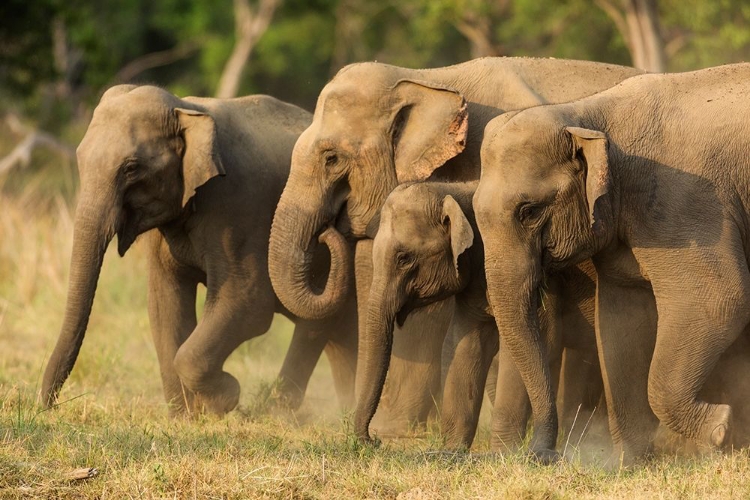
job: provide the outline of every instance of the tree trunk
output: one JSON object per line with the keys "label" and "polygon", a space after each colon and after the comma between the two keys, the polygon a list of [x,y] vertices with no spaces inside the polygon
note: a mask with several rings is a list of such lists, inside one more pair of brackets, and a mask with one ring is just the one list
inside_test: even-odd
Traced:
{"label": "tree trunk", "polygon": [[253,12],[248,0],[234,0],[235,26],[236,42],[232,53],[223,70],[220,80],[216,97],[221,98],[229,98],[236,97],[243,72],[253,48],[268,28],[275,12],[282,0],[260,0],[257,12]]}
{"label": "tree trunk", "polygon": [[597,5],[610,17],[623,37],[630,52],[633,64],[637,68],[652,72],[664,72],[666,68],[666,58],[664,44],[659,27],[658,8],[657,0],[621,0],[622,9],[618,8],[611,0],[596,0]]}

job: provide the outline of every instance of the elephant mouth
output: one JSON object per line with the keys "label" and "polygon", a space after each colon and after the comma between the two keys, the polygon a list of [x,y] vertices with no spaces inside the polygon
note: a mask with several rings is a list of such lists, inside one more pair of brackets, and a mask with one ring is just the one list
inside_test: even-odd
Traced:
{"label": "elephant mouth", "polygon": [[128,210],[123,210],[121,215],[116,233],[118,240],[118,253],[122,258],[135,241],[139,233],[137,227],[137,223],[131,215]]}
{"label": "elephant mouth", "polygon": [[334,221],[333,225],[337,231],[347,239],[353,239],[352,227],[351,220],[348,213],[348,202],[344,201],[338,212],[338,214]]}

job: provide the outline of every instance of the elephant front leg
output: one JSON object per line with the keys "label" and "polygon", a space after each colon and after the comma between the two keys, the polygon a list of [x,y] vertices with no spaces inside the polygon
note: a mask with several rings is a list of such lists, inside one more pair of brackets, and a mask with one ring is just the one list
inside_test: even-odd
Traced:
{"label": "elephant front leg", "polygon": [[149,260],[149,282],[148,305],[151,330],[160,368],[164,394],[171,417],[192,411],[193,403],[193,393],[182,384],[173,363],[177,351],[195,328],[197,323],[195,307],[197,280],[185,271],[176,271],[177,265],[173,262],[164,262],[164,257],[152,254]]}
{"label": "elephant front leg", "polygon": [[520,447],[525,435],[528,422],[531,412],[531,407],[526,388],[509,350],[503,347],[501,338],[498,356],[498,370],[491,426],[491,449],[501,451],[516,451]]}
{"label": "elephant front leg", "polygon": [[614,468],[629,465],[649,453],[658,423],[649,405],[647,394],[648,377],[655,339],[657,320],[655,301],[650,289],[637,286],[625,286],[600,273],[598,279],[596,301],[596,337],[609,418],[609,425],[613,443],[613,454],[607,466]]}
{"label": "elephant front leg", "polygon": [[174,365],[184,385],[196,393],[196,404],[211,413],[222,415],[234,409],[238,403],[240,391],[239,383],[235,377],[223,370],[224,363],[230,354],[243,342],[266,332],[272,323],[275,300],[270,288],[270,282],[267,287],[257,283],[215,279],[221,286],[215,288],[209,276],[205,311],[195,330],[179,349],[174,360]]}
{"label": "elephant front leg", "polygon": [[[711,249],[691,248],[670,250],[669,261],[688,264],[683,266],[662,266],[659,273],[651,272],[659,319],[656,343],[648,381],[648,399],[654,412],[668,428],[709,448],[721,448],[729,442],[732,429],[732,410],[729,405],[708,403],[697,396],[722,355],[735,341],[749,323],[750,275],[744,255],[736,250],[743,247],[739,236],[731,241]],[[647,259],[645,265],[648,270],[653,268],[652,259]],[[711,268],[697,271],[710,262]],[[648,258],[653,256],[645,251]]]}
{"label": "elephant front leg", "polygon": [[495,321],[483,322],[467,316],[461,307],[457,307],[450,327],[444,343],[443,353],[444,375],[444,389],[441,414],[441,428],[445,438],[445,446],[450,449],[470,448],[476,433],[477,426],[483,400],[485,384],[493,358],[498,349],[498,336]]}

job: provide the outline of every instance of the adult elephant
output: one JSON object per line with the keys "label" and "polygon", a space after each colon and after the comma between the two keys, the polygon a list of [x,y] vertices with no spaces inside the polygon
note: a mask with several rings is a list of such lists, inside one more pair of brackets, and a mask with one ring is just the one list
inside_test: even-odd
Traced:
{"label": "adult elephant", "polygon": [[[524,436],[530,411],[529,401],[523,382],[507,349],[500,349],[499,364],[490,375],[490,366],[499,348],[498,330],[487,299],[484,265],[484,247],[476,226],[472,200],[478,182],[463,183],[415,183],[399,186],[389,195],[381,212],[379,231],[373,241],[373,284],[368,306],[366,338],[376,340],[382,348],[367,359],[377,365],[365,369],[365,390],[358,402],[354,428],[359,436],[369,440],[368,426],[377,406],[389,365],[394,323],[402,324],[412,311],[451,296],[455,297],[455,311],[446,340],[443,358],[444,390],[441,411],[441,426],[448,448],[467,448],[471,446],[477,426],[485,385],[495,408],[492,417],[491,449],[517,449]],[[581,269],[577,267],[549,276],[544,307],[540,308],[544,337],[549,347],[549,361],[553,377],[558,374],[562,359],[562,348],[575,351],[582,357],[572,366],[560,402],[570,425],[580,409],[591,411],[598,405],[602,390],[594,330],[594,275],[592,262],[588,261]],[[570,293],[562,294],[563,284]]]}
{"label": "adult elephant", "polygon": [[[485,243],[488,292],[504,342],[510,348],[529,393],[535,417],[534,449],[542,452],[555,447],[557,425],[549,373],[544,362],[544,347],[539,340],[537,304],[544,274],[592,257],[598,273],[596,327],[612,435],[620,462],[629,463],[647,454],[658,421],[677,433],[704,446],[720,448],[728,444],[733,425],[732,408],[727,402],[708,401],[699,393],[721,355],[743,334],[748,335],[750,288],[748,237],[750,233],[750,143],[747,136],[750,107],[750,64],[739,64],[680,74],[646,75],[631,78],[616,87],[577,102],[525,110],[508,119],[501,117],[488,126],[482,151],[483,173],[474,201],[479,228]],[[733,364],[747,367],[748,351],[738,353],[745,362]]]}
{"label": "adult elephant", "polygon": [[[342,284],[329,278],[323,292],[311,285],[313,275],[310,265],[320,234],[330,228],[359,241],[356,251],[356,273],[360,332],[365,332],[363,324],[371,277],[372,236],[377,227],[376,218],[388,195],[399,183],[428,180],[472,180],[480,178],[480,147],[486,123],[504,111],[578,99],[609,87],[641,71],[635,69],[593,62],[526,58],[483,58],[444,68],[414,70],[377,63],[360,63],[344,67],[320,93],[311,126],[304,131],[295,145],[290,176],[279,203],[271,234],[269,261],[271,280],[280,299],[291,311],[303,317],[323,317],[337,310],[343,297],[332,292]],[[410,422],[424,419],[439,396],[441,337],[433,331],[446,331],[451,311],[438,315],[433,311],[413,313],[404,326],[410,331],[395,335],[391,367],[379,412],[386,408],[386,421]],[[372,338],[360,341],[360,360],[374,347]]]}
{"label": "adult elephant", "polygon": [[[273,214],[288,175],[292,148],[300,133],[312,122],[309,112],[264,95],[228,100],[193,98],[180,99],[154,86],[114,86],[103,95],[77,151],[81,189],[75,217],[75,229],[67,305],[60,335],[43,377],[42,402],[50,407],[74,364],[84,338],[105,250],[116,233],[120,255],[124,255],[139,234],[147,233],[149,253],[149,315],[166,398],[173,414],[197,408],[220,414],[235,408],[239,397],[239,382],[222,368],[225,360],[239,344],[268,330],[275,311],[290,315],[275,297],[268,274],[268,242]],[[310,375],[323,349],[329,355],[339,396],[346,405],[353,401],[356,358],[356,308],[352,300],[342,308],[342,315],[324,320],[297,320],[290,349],[279,376],[281,395],[293,406],[300,404]],[[196,318],[196,288],[200,282],[207,287],[205,310],[199,322]],[[347,243],[335,233],[328,233],[328,245],[337,253],[347,253]],[[344,260],[334,261],[329,274],[332,280],[349,275]],[[329,269],[326,255],[318,255],[312,268],[324,275]],[[339,289],[334,300],[342,300],[347,291]]]}

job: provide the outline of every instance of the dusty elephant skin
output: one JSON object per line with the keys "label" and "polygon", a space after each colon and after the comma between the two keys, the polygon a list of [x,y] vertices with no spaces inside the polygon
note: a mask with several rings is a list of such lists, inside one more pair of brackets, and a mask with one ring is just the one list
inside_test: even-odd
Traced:
{"label": "dusty elephant skin", "polygon": [[[499,371],[488,377],[491,363],[498,350],[499,338],[497,328],[486,298],[483,245],[476,226],[472,202],[478,181],[464,183],[416,183],[399,186],[389,195],[381,212],[380,226],[373,244],[373,283],[369,301],[366,337],[378,340],[384,351],[367,359],[378,366],[364,368],[367,374],[376,373],[377,380],[365,380],[363,385],[370,389],[358,401],[355,429],[358,434],[366,434],[381,392],[390,359],[394,320],[401,324],[410,311],[455,295],[455,310],[443,352],[444,391],[441,412],[441,425],[448,449],[469,448],[475,435],[486,382],[488,394],[494,402],[491,443],[493,450],[518,448],[525,434],[530,407],[526,390],[513,361],[504,349],[500,352]],[[579,269],[575,267],[550,276],[545,304],[540,310],[544,333],[554,374],[559,374],[563,346],[578,351],[581,356],[565,381],[563,412],[574,419],[580,403],[589,411],[598,404],[602,386],[598,363],[594,330],[594,292],[593,265],[588,261]],[[551,293],[565,286],[566,294]]]}
{"label": "dusty elephant skin", "polygon": [[[371,275],[371,240],[364,239],[377,228],[377,216],[388,194],[402,182],[430,180],[475,180],[479,178],[479,151],[486,123],[501,112],[547,103],[564,102],[603,90],[641,71],[634,69],[592,62],[522,58],[485,58],[446,68],[415,70],[374,63],[355,64],[343,68],[321,92],[311,126],[301,135],[294,148],[290,177],[282,195],[271,232],[269,263],[271,280],[282,303],[301,317],[322,317],[337,309],[337,303],[311,286],[310,254],[316,248],[318,235],[329,226],[358,241],[355,273],[361,333],[364,327]],[[422,420],[439,397],[441,337],[433,332],[446,330],[451,315],[443,310],[440,317],[432,305],[432,315],[417,311],[407,320],[404,333],[394,335],[393,358],[379,412],[387,411],[387,420],[412,422]],[[364,360],[371,347],[365,337],[360,344],[360,360]]]}
{"label": "dusty elephant skin", "polygon": [[[292,148],[299,134],[311,123],[310,113],[265,95],[228,100],[190,98],[180,99],[156,87],[121,85],[105,92],[77,152],[82,187],[75,218],[75,230],[67,306],[61,333],[43,378],[42,402],[50,407],[73,367],[85,334],[105,249],[116,233],[120,256],[126,252],[138,235],[147,232],[149,255],[149,316],[166,398],[172,414],[203,409],[220,414],[235,408],[239,397],[239,382],[221,368],[229,354],[241,343],[268,330],[275,310],[287,314],[274,294],[267,271],[267,248],[274,209],[287,179]],[[336,387],[343,403],[352,404],[356,363],[356,307],[352,301],[342,309],[342,317],[319,321],[297,320],[291,347],[279,376],[282,396],[294,407],[301,402],[311,373],[323,349],[331,359]],[[333,255],[346,265],[349,244],[334,233],[324,234]],[[200,282],[207,286],[206,308],[199,323],[196,318],[196,287]],[[318,272],[327,273],[328,259],[320,258],[314,267]],[[331,279],[347,274],[332,260]]]}
{"label": "dusty elephant skin", "polygon": [[750,165],[747,115],[750,111],[750,65],[740,64],[681,74],[636,76],[609,90],[574,103],[530,109],[509,117],[500,117],[488,125],[482,151],[482,177],[473,201],[485,246],[489,296],[498,325],[527,386],[535,416],[534,450],[553,449],[557,428],[550,374],[546,367],[536,311],[540,281],[545,273],[593,257],[597,272],[597,333],[612,435],[617,455],[625,464],[644,456],[650,447],[653,430],[659,421],[675,432],[711,448],[726,445],[732,426],[732,408],[726,404],[707,403],[698,393],[722,354],[747,328],[749,318],[748,217],[750,210]]}

